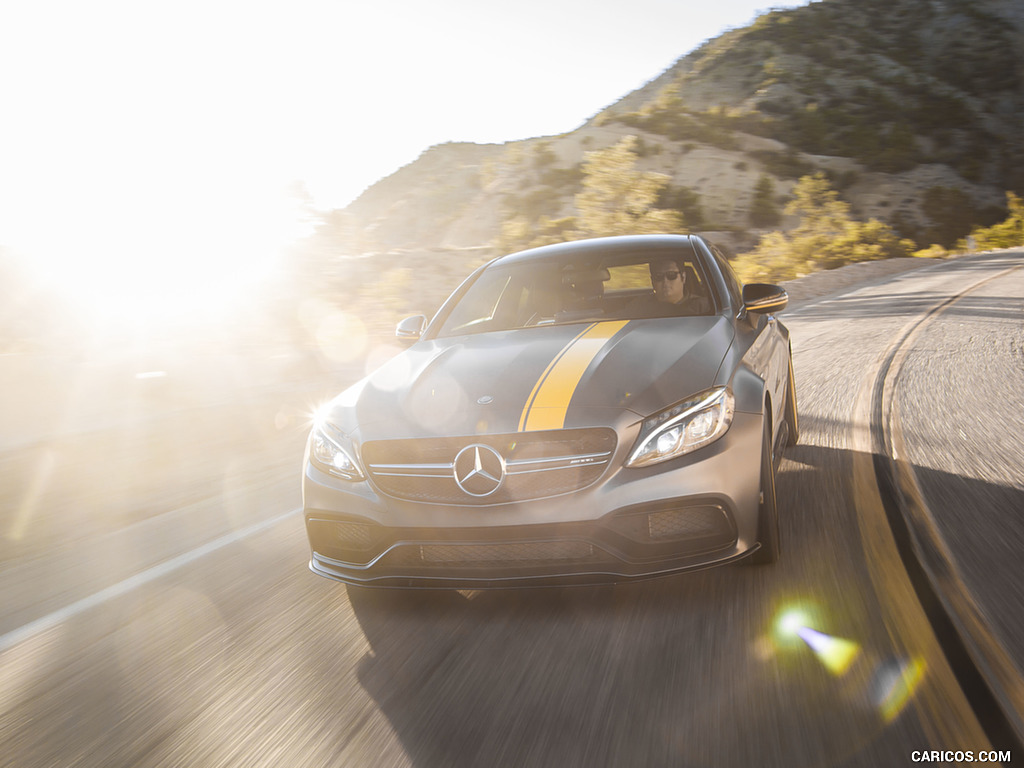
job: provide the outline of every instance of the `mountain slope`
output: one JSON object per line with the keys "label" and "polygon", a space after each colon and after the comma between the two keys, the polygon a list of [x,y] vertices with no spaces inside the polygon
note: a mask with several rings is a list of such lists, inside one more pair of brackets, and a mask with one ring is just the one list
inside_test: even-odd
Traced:
{"label": "mountain slope", "polygon": [[766,13],[750,26],[729,32],[685,56],[658,77],[567,134],[496,145],[449,144],[431,148],[416,161],[370,188],[344,212],[346,231],[359,237],[337,242],[333,252],[480,246],[496,241],[505,222],[515,218],[529,230],[542,219],[574,215],[573,197],[580,190],[584,153],[610,146],[629,133],[640,137],[637,169],[658,171],[671,177],[670,200],[686,200],[682,209],[691,227],[718,231],[736,247],[748,247],[755,237],[750,218],[756,187],[767,176],[779,203],[802,174],[823,169],[859,218],[877,217],[924,245],[961,237],[971,225],[999,219],[1007,190],[1024,191],[1024,4],[1015,0],[823,0],[798,9]]}

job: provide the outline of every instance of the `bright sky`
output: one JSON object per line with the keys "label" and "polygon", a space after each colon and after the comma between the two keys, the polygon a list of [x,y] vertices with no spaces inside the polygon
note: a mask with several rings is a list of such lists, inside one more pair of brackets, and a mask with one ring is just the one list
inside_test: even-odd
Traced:
{"label": "bright sky", "polygon": [[0,243],[28,257],[47,280],[86,289],[109,302],[132,295],[137,313],[154,306],[155,294],[175,300],[201,282],[214,298],[258,275],[281,245],[295,236],[303,193],[317,211],[343,207],[371,184],[408,163],[431,145],[448,141],[502,142],[567,131],[659,74],[681,56],[729,28],[744,26],[769,7],[796,7],[804,2],[639,0],[525,0],[500,5],[471,0],[287,0],[186,0],[143,2],[136,0],[11,0],[0,7]]}

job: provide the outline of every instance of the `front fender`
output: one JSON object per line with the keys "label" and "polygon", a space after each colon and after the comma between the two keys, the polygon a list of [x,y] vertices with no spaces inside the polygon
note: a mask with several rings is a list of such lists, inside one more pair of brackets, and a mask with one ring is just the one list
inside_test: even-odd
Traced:
{"label": "front fender", "polygon": [[732,379],[731,385],[735,401],[735,410],[755,414],[763,414],[766,385],[763,378],[746,365],[741,365]]}

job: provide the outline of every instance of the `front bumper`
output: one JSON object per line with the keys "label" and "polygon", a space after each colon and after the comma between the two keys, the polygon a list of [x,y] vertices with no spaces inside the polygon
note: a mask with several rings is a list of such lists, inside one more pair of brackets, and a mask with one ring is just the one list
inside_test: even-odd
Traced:
{"label": "front bumper", "polygon": [[580,491],[527,502],[480,506],[447,506],[399,500],[379,494],[369,482],[350,483],[325,475],[307,462],[303,486],[305,519],[312,552],[309,568],[317,574],[351,584],[367,586],[476,589],[498,587],[612,582],[652,577],[727,563],[745,557],[756,549],[761,443],[761,417],[737,412],[729,432],[715,443],[682,458],[644,469],[626,469],[622,465],[630,444],[618,446],[614,459],[598,481]]}

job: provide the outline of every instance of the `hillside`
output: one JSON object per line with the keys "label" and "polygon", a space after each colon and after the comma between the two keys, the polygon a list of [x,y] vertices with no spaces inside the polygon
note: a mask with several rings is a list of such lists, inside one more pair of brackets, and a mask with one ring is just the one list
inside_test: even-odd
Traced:
{"label": "hillside", "polygon": [[801,174],[824,170],[857,217],[876,217],[924,246],[934,242],[949,244],[976,224],[990,224],[1004,214],[1005,190],[1024,191],[1024,6],[1016,0],[823,0],[798,9],[768,12],[748,27],[731,31],[688,54],[643,87],[566,134],[495,145],[449,144],[429,148],[419,159],[371,187],[346,210],[334,213],[317,238],[323,253],[342,254],[480,246],[493,243],[510,219],[530,229],[541,219],[573,215],[573,198],[580,188],[585,152],[609,147],[628,134],[639,136],[638,169],[666,173],[672,182],[665,203],[680,208],[688,227],[713,232],[735,249],[751,246],[758,233],[750,218],[755,186],[767,176],[780,205]]}

